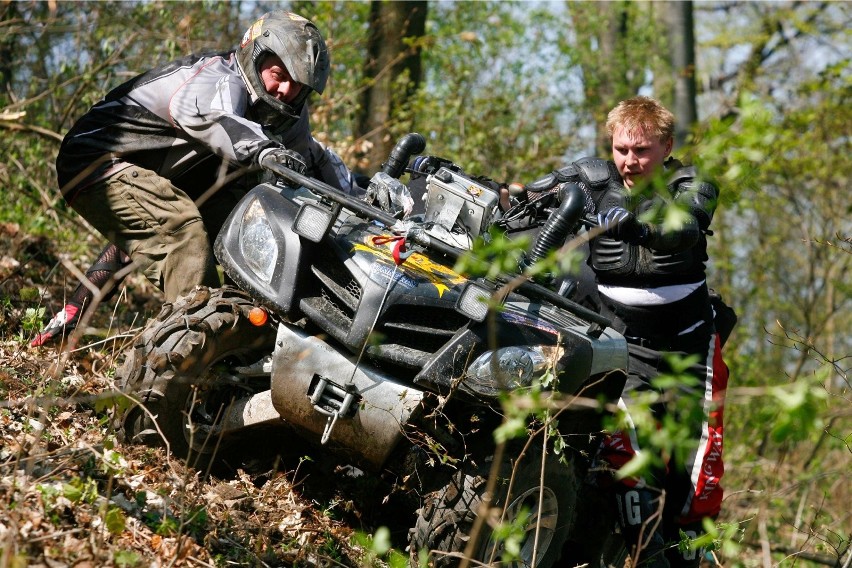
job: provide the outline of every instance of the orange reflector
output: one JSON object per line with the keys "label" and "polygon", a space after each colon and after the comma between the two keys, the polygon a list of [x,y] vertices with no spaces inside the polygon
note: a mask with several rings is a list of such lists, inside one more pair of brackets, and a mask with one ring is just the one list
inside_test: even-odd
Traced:
{"label": "orange reflector", "polygon": [[261,326],[265,324],[268,320],[268,316],[267,311],[259,307],[255,307],[250,310],[249,315],[249,320],[253,325],[257,326]]}

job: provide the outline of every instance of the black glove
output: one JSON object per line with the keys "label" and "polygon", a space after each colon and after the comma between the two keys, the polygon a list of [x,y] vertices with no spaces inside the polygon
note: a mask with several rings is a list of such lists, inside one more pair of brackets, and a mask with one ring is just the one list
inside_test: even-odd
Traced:
{"label": "black glove", "polygon": [[363,174],[353,172],[353,178],[357,187],[363,190],[368,190],[370,182],[370,178]]}
{"label": "black glove", "polygon": [[283,147],[274,147],[261,150],[258,155],[258,163],[268,157],[272,158],[279,164],[300,174],[304,175],[307,170],[307,165],[303,157],[298,153]]}
{"label": "black glove", "polygon": [[622,207],[615,207],[605,212],[598,213],[597,218],[599,226],[605,229],[604,234],[613,239],[622,241],[627,243],[640,245],[647,241],[650,231],[647,224],[639,222],[635,215]]}
{"label": "black glove", "polygon": [[428,155],[420,155],[415,157],[411,164],[410,169],[413,174],[430,175],[435,173],[442,167],[446,167],[449,169],[457,169],[457,166],[450,161],[440,157]]}

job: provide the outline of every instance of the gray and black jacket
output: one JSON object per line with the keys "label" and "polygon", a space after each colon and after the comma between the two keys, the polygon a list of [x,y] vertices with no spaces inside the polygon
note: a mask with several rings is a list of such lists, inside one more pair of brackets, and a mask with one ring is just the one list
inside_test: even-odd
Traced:
{"label": "gray and black jacket", "polygon": [[239,71],[234,53],[220,53],[188,56],[153,69],[128,81],[112,90],[74,125],[64,138],[56,162],[58,179],[63,196],[70,202],[82,188],[108,171],[124,164],[133,164],[156,172],[193,197],[200,195],[224,174],[242,166],[250,166],[258,151],[268,147],[282,145],[303,155],[308,165],[308,173],[347,192],[352,190],[352,175],[335,153],[318,142],[311,134],[307,104],[303,108],[300,118],[287,130],[271,139],[261,125],[246,118],[250,102],[249,93]]}

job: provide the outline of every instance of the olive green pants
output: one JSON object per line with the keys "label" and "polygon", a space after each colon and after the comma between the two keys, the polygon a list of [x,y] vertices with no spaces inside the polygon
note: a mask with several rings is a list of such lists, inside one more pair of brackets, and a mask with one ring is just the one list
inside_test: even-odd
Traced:
{"label": "olive green pants", "polygon": [[212,242],[230,212],[243,194],[235,189],[223,188],[199,209],[185,192],[154,172],[137,166],[130,166],[86,188],[75,197],[70,206],[113,243],[126,252],[151,282],[164,291],[167,301],[172,301],[190,291],[197,285],[217,287],[221,284],[212,250]]}

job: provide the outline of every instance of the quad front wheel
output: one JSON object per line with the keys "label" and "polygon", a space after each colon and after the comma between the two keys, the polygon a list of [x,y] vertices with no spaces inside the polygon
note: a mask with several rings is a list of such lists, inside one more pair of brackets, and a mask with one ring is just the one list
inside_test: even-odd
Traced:
{"label": "quad front wheel", "polygon": [[226,408],[235,400],[253,394],[253,389],[269,387],[267,378],[265,384],[256,385],[233,371],[239,366],[251,365],[273,351],[275,328],[270,325],[254,326],[248,316],[253,304],[248,295],[233,287],[216,288],[196,287],[192,292],[171,304],[166,304],[156,318],[150,322],[129,351],[123,364],[117,372],[116,385],[132,401],[129,408],[118,412],[116,424],[119,435],[123,440],[155,446],[167,446],[172,453],[198,468],[208,462],[219,442],[217,426]]}
{"label": "quad front wheel", "polygon": [[[574,520],[577,492],[580,485],[579,474],[572,465],[562,463],[552,453],[542,457],[541,449],[529,449],[519,461],[509,447],[501,464],[494,497],[479,535],[472,534],[477,516],[483,513],[482,506],[491,464],[486,463],[458,471],[448,484],[426,496],[410,538],[412,559],[415,560],[420,551],[428,551],[435,566],[456,566],[472,537],[479,543],[474,547],[473,563],[493,564],[497,562],[502,566],[551,567],[558,561]],[[512,537],[519,546],[517,556],[510,555]],[[494,530],[498,527],[514,527],[506,532]]]}

